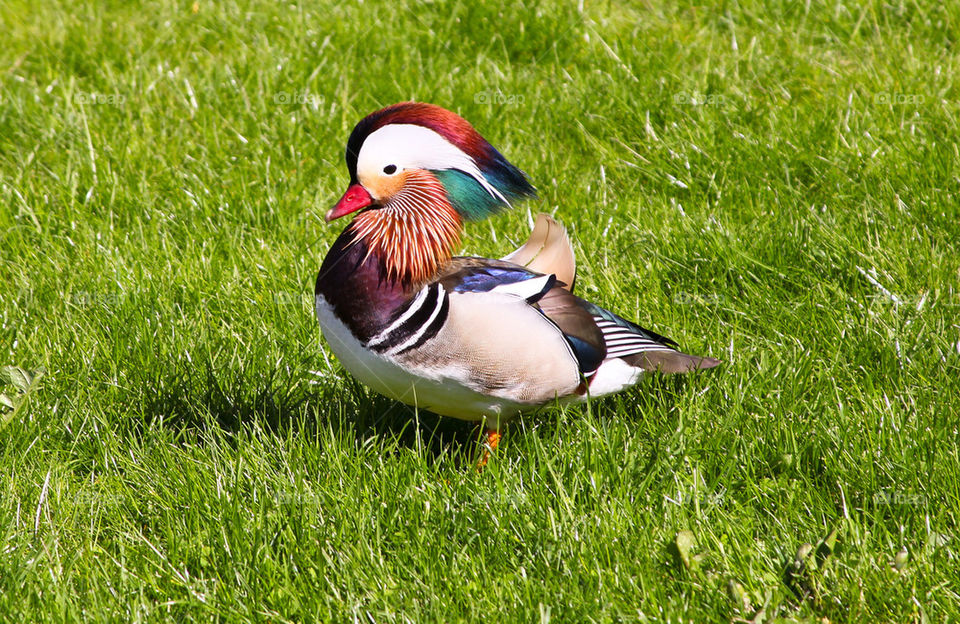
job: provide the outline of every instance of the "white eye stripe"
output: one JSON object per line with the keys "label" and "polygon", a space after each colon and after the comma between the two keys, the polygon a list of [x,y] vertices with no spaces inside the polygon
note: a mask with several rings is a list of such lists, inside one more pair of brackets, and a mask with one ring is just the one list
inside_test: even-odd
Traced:
{"label": "white eye stripe", "polygon": [[431,169],[436,170],[457,169],[471,176],[495,198],[509,205],[507,200],[483,175],[473,158],[438,133],[428,128],[412,124],[390,124],[371,133],[365,140],[360,149],[357,160],[357,173],[359,178],[371,178],[383,174],[384,168],[393,165],[399,170],[406,169]]}

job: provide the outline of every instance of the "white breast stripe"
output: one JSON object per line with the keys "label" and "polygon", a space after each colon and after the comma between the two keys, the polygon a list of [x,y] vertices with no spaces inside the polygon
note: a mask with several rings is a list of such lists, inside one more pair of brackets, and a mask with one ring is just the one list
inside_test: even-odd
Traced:
{"label": "white breast stripe", "polygon": [[429,286],[422,289],[410,303],[408,307],[400,317],[389,326],[371,339],[367,344],[368,347],[376,346],[386,340],[389,336],[389,334],[393,332],[417,312],[422,306],[429,291]]}
{"label": "white breast stripe", "polygon": [[417,332],[407,340],[401,344],[396,346],[385,352],[386,355],[394,355],[402,351],[409,346],[416,344],[419,339],[423,336],[442,309],[445,301],[448,296],[446,292],[438,282],[434,286],[439,289],[439,294],[436,305],[429,318],[423,324]]}

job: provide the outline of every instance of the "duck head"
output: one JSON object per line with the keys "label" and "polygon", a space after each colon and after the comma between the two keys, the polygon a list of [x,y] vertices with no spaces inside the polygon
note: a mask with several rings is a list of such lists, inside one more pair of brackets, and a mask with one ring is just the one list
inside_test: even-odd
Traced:
{"label": "duck head", "polygon": [[512,201],[535,197],[535,191],[522,172],[508,161],[462,117],[439,106],[427,103],[405,102],[390,106],[370,114],[356,125],[349,138],[345,155],[351,185],[325,218],[329,221],[368,207],[381,208],[394,206],[399,202],[419,200],[416,194],[425,185],[429,187],[440,185],[446,198],[462,218],[472,220],[482,219],[510,205]]}
{"label": "duck head", "polygon": [[524,173],[509,162],[462,117],[438,106],[425,103],[406,102],[393,105],[370,114],[356,125],[349,138],[346,150],[346,162],[350,176],[350,185],[338,202],[326,214],[327,221],[360,212],[349,227],[355,242],[363,241],[369,253],[378,255],[389,278],[415,282],[425,281],[458,245],[463,221],[483,219],[523,199],[537,196]]}

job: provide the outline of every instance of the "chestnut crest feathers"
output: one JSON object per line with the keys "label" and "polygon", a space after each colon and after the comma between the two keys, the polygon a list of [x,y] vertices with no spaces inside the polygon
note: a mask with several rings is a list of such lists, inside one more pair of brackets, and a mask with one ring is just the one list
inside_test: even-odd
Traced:
{"label": "chestnut crest feathers", "polygon": [[444,187],[450,204],[463,218],[473,220],[485,218],[519,200],[535,197],[535,191],[522,172],[510,163],[463,118],[438,106],[425,103],[406,102],[393,105],[371,114],[357,124],[349,138],[346,151],[346,160],[352,184],[360,184],[370,192],[376,202],[387,203],[391,194],[400,190],[399,185],[390,180],[406,171],[420,169],[432,172]]}

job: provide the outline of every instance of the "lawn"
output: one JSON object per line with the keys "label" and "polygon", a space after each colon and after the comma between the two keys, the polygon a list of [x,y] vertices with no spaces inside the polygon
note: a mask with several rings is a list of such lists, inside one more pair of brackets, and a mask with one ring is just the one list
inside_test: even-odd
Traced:
{"label": "lawn", "polygon": [[[960,620],[960,249],[960,5],[934,2],[534,2],[495,6],[456,0],[345,3],[75,2],[8,0],[0,12],[0,367],[0,621],[715,622],[935,622]],[[532,179],[541,198],[466,229],[463,253],[500,257],[524,240],[538,211],[565,222],[579,258],[579,293],[724,364],[689,377],[649,377],[633,390],[583,407],[546,408],[512,424],[485,472],[474,470],[478,449],[471,427],[394,404],[351,379],[327,350],[313,314],[313,283],[324,254],[345,223],[324,224],[323,215],[348,185],[342,150],[353,124],[378,107],[408,99],[434,102],[460,113]]]}

